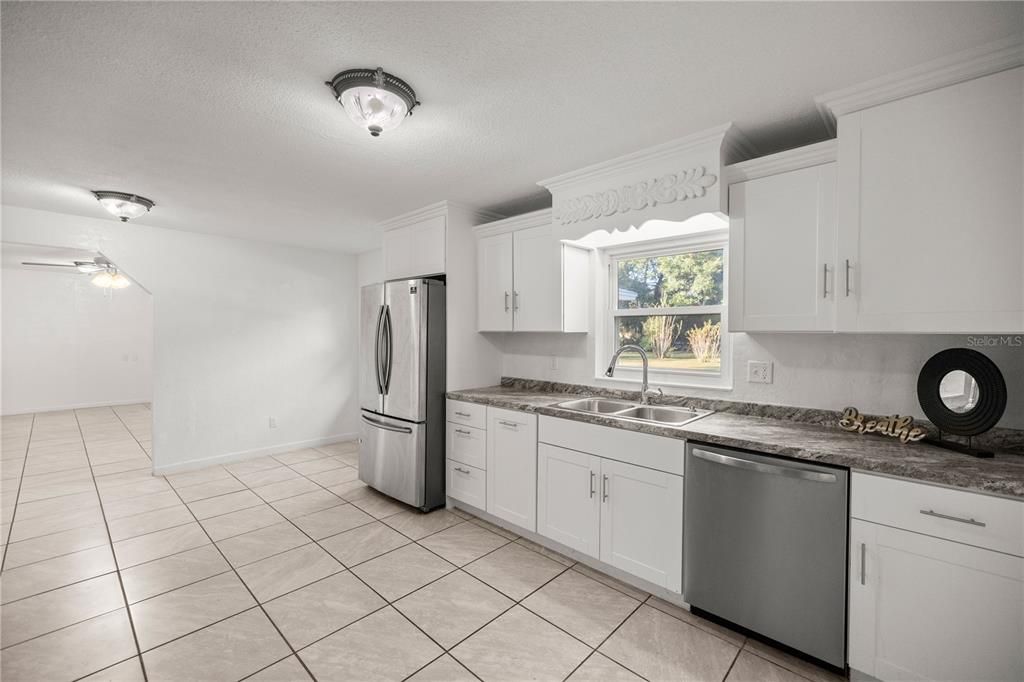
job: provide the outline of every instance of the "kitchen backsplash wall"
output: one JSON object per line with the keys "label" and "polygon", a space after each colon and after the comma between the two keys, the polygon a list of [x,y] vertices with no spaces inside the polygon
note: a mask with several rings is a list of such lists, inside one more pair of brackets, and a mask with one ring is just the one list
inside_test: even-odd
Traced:
{"label": "kitchen backsplash wall", "polygon": [[[917,376],[923,363],[936,352],[951,347],[969,347],[979,339],[997,340],[993,336],[829,334],[733,334],[733,389],[723,390],[666,386],[666,393],[758,403],[837,410],[853,404],[866,413],[878,414],[901,413],[923,418],[916,395]],[[502,376],[635,389],[637,384],[596,378],[592,335],[572,334],[510,333],[496,336],[503,353]],[[1024,346],[1003,345],[973,346],[999,365],[1008,386],[1008,406],[999,427],[1024,429]],[[773,384],[758,384],[746,382],[747,361],[771,361],[774,366]]]}

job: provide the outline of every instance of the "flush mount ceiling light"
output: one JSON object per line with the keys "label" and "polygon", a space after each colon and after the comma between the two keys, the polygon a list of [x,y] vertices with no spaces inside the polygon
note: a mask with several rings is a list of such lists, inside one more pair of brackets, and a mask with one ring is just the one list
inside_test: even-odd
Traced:
{"label": "flush mount ceiling light", "polygon": [[116,268],[110,267],[95,275],[91,280],[92,284],[101,288],[114,289],[122,289],[128,287],[131,283],[129,279],[117,271]]}
{"label": "flush mount ceiling light", "polygon": [[362,68],[345,70],[339,73],[326,83],[332,90],[335,97],[355,124],[368,130],[372,137],[376,137],[386,130],[397,128],[419,103],[412,87],[402,80],[379,67],[375,69]]}
{"label": "flush mount ceiling light", "polygon": [[155,204],[149,199],[133,194],[111,191],[93,191],[94,195],[102,206],[110,213],[124,222],[143,215],[149,211]]}

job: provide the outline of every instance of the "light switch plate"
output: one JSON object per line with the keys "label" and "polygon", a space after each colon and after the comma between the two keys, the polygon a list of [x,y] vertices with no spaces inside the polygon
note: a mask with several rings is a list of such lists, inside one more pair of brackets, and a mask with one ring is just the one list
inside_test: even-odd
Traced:
{"label": "light switch plate", "polygon": [[748,361],[747,368],[747,383],[756,383],[771,384],[773,381],[773,363],[769,361]]}

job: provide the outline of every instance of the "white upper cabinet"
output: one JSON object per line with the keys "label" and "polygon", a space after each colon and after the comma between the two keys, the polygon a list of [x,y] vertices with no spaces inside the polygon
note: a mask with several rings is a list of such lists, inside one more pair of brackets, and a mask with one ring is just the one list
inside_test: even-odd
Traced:
{"label": "white upper cabinet", "polygon": [[549,209],[476,227],[478,237],[478,331],[493,331],[587,332],[588,328],[589,276],[589,251],[563,242],[556,237]]}
{"label": "white upper cabinet", "polygon": [[1024,328],[1024,145],[1024,68],[1017,68],[838,115],[838,171],[837,330],[863,332],[1021,332]]}
{"label": "white upper cabinet", "polygon": [[406,225],[385,231],[383,237],[383,262],[385,280],[390,280],[440,274],[446,272],[446,216],[437,215],[415,223]]}
{"label": "white upper cabinet", "polygon": [[835,294],[836,170],[834,141],[819,144],[738,164],[728,167],[730,235],[729,296],[729,331],[832,331],[835,325]]}
{"label": "white upper cabinet", "polygon": [[513,274],[513,235],[508,233],[482,238],[478,241],[478,330],[495,331],[513,331],[513,303],[512,298],[514,293]]}

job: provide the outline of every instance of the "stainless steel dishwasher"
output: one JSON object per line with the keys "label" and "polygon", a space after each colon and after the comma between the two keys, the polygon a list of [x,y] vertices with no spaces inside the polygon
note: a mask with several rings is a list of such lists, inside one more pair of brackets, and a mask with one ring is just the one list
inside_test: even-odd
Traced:
{"label": "stainless steel dishwasher", "polygon": [[698,610],[753,631],[838,668],[845,668],[846,601],[848,510],[848,470],[765,456],[742,451],[690,442],[686,444],[684,507],[684,599]]}

